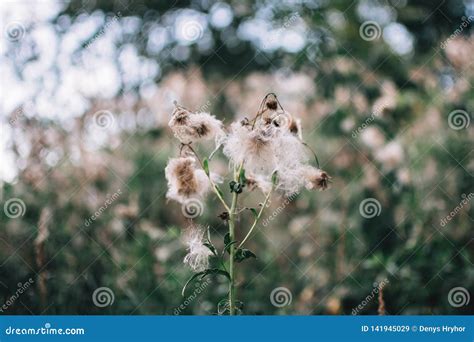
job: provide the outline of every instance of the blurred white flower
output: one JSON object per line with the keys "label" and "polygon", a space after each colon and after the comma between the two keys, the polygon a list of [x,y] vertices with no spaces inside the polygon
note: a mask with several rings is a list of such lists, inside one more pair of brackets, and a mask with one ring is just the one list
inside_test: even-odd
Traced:
{"label": "blurred white flower", "polygon": [[402,161],[404,157],[404,153],[401,144],[395,141],[392,141],[379,150],[375,154],[375,159],[382,163],[384,168],[387,170],[391,170],[398,166]]}
{"label": "blurred white flower", "polygon": [[380,147],[384,144],[385,140],[385,138],[383,134],[378,128],[371,126],[366,128],[362,131],[362,132],[360,136],[363,143],[367,146],[372,149],[375,149]]}

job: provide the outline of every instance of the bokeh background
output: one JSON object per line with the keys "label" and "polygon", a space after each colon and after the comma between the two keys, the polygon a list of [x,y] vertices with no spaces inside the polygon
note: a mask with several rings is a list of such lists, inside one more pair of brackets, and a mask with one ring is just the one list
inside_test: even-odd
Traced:
{"label": "bokeh background", "polygon": [[[2,1],[0,5],[1,35],[0,44],[1,91],[0,114],[0,296],[5,314],[174,314],[183,301],[180,290],[192,273],[182,262],[186,252],[180,236],[188,223],[177,203],[167,202],[164,169],[167,159],[178,154],[179,145],[167,127],[174,100],[191,109],[209,111],[228,124],[235,118],[252,117],[266,92],[275,92],[285,109],[302,119],[304,139],[317,151],[322,167],[334,177],[330,191],[303,193],[286,205],[283,197],[274,197],[267,214],[278,211],[277,219],[262,229],[249,246],[259,258],[238,265],[238,299],[244,302],[243,314],[349,314],[365,301],[358,314],[397,314],[462,314],[473,313],[474,267],[472,191],[474,170],[473,138],[474,80],[474,0],[237,1],[179,1],[85,0],[81,1]],[[186,304],[179,314],[216,314],[218,302],[226,296],[227,286],[221,278],[210,278],[209,286]],[[219,247],[227,228],[218,217],[220,203],[210,197],[196,223],[209,225]],[[271,305],[271,291],[284,286],[292,296],[285,306]],[[93,292],[107,286],[114,299],[103,307],[94,304]],[[236,236],[244,237],[252,218],[243,213]],[[229,169],[220,152],[211,166],[221,174]],[[363,214],[362,201],[375,199],[375,213]],[[384,282],[383,295],[374,295],[374,282]],[[257,203],[262,197],[244,192],[245,199]],[[18,295],[18,289],[31,279],[32,284]],[[212,145],[202,147],[201,151],[212,151]]]}

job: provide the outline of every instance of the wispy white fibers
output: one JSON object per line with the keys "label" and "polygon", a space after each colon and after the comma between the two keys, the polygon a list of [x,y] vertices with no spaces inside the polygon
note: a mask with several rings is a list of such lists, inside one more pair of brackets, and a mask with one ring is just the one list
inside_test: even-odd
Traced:
{"label": "wispy white fibers", "polygon": [[184,259],[184,263],[190,266],[193,271],[198,272],[204,271],[204,270],[209,268],[209,258],[212,253],[209,248],[204,245],[204,236],[205,232],[202,226],[193,225],[189,227],[184,236],[184,241],[187,246],[188,253]]}

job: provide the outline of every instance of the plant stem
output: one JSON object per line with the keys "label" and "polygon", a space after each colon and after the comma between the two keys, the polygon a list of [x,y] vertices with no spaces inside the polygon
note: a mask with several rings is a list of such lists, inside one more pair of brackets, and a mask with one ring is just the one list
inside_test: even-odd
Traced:
{"label": "plant stem", "polygon": [[[229,213],[230,209],[224,199],[221,195],[217,189],[217,185],[214,183],[212,179],[209,170],[209,173],[205,172],[208,178],[211,185],[211,188],[223,205]],[[190,151],[194,154],[198,161],[202,169],[204,169],[204,166],[199,156],[196,152],[192,147],[191,144],[183,144],[181,148],[181,149],[184,147],[188,147]]]}
{"label": "plant stem", "polygon": [[262,215],[263,211],[267,204],[269,199],[272,192],[272,189],[266,196],[261,208],[260,209],[259,213],[258,213],[252,226],[249,231],[245,237],[242,241],[237,248],[241,248],[251,235],[257,224]]}
{"label": "plant stem", "polygon": [[[235,244],[231,244],[229,252],[229,272],[230,276],[229,293],[229,297],[230,315],[234,315],[235,313],[235,264],[234,260],[235,256]],[[233,194],[232,201],[229,218],[229,232],[230,240],[233,241],[235,240],[235,211],[237,202],[238,194],[234,192]]]}
{"label": "plant stem", "polygon": [[[235,277],[235,250],[236,252],[235,244],[231,244],[229,251],[229,272],[230,276],[229,291],[229,315],[235,315],[235,311],[236,307],[235,304],[236,298]],[[229,233],[230,241],[235,241],[235,221],[237,213],[236,213],[238,198],[238,192],[233,192],[231,207],[229,211]],[[240,173],[243,167],[243,162],[238,168],[234,168],[234,181],[238,182]]]}

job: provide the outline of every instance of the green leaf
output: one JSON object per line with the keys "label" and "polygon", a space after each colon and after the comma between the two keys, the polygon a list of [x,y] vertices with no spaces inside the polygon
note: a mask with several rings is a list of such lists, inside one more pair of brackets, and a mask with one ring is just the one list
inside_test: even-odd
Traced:
{"label": "green leaf", "polygon": [[229,181],[230,192],[232,193],[234,190],[234,188],[237,183],[235,181],[231,181],[230,183]]}
{"label": "green leaf", "polygon": [[225,251],[229,252],[230,248],[233,244],[237,243],[237,241],[233,240],[235,241],[232,241],[225,245],[224,250]]}
{"label": "green leaf", "polygon": [[187,281],[182,290],[182,294],[183,298],[185,295],[185,291],[188,285],[195,279],[199,277],[200,277],[199,280],[203,280],[206,276],[211,275],[222,275],[226,277],[230,282],[231,279],[230,274],[226,271],[215,268],[213,269],[208,269],[204,271],[196,273]]}
{"label": "green leaf", "polygon": [[239,182],[242,184],[246,184],[245,169],[243,168],[242,167],[239,175]]}
{"label": "green leaf", "polygon": [[277,184],[278,177],[277,175],[277,171],[274,171],[272,175],[271,181],[272,179],[272,184],[275,185]]}
{"label": "green leaf", "polygon": [[224,240],[224,245],[226,245],[231,242],[230,238],[230,234],[228,231],[225,235]]}
{"label": "green leaf", "polygon": [[249,208],[252,212],[254,214],[255,220],[258,216],[258,213],[256,209],[254,208]]}
{"label": "green leaf", "polygon": [[246,259],[251,258],[257,258],[255,254],[249,250],[247,249],[243,249],[239,248],[236,252],[235,255],[234,260],[240,263],[241,262]]}
{"label": "green leaf", "polygon": [[210,275],[222,275],[226,277],[230,282],[231,279],[230,274],[226,271],[220,269],[214,268],[215,269],[210,269],[206,270],[204,275],[202,275],[200,279],[202,280],[203,279],[207,276]]}
{"label": "green leaf", "polygon": [[182,292],[183,293],[181,293],[184,298],[185,295],[185,291],[187,287],[192,281],[200,276],[204,275],[206,272],[207,271],[203,271],[195,274],[187,281],[183,287]]}
{"label": "green leaf", "polygon": [[210,176],[209,167],[209,163],[207,158],[206,157],[203,161],[203,168],[207,176]]}
{"label": "green leaf", "polygon": [[215,247],[210,243],[203,243],[203,245],[207,247],[216,257],[217,255],[217,251]]}
{"label": "green leaf", "polygon": [[233,181],[232,180],[229,184],[231,194],[233,192],[240,194],[241,193],[242,193],[244,185],[240,183]]}
{"label": "green leaf", "polygon": [[216,190],[223,199],[223,196],[224,198],[223,193],[217,185],[215,185],[215,188]]}

